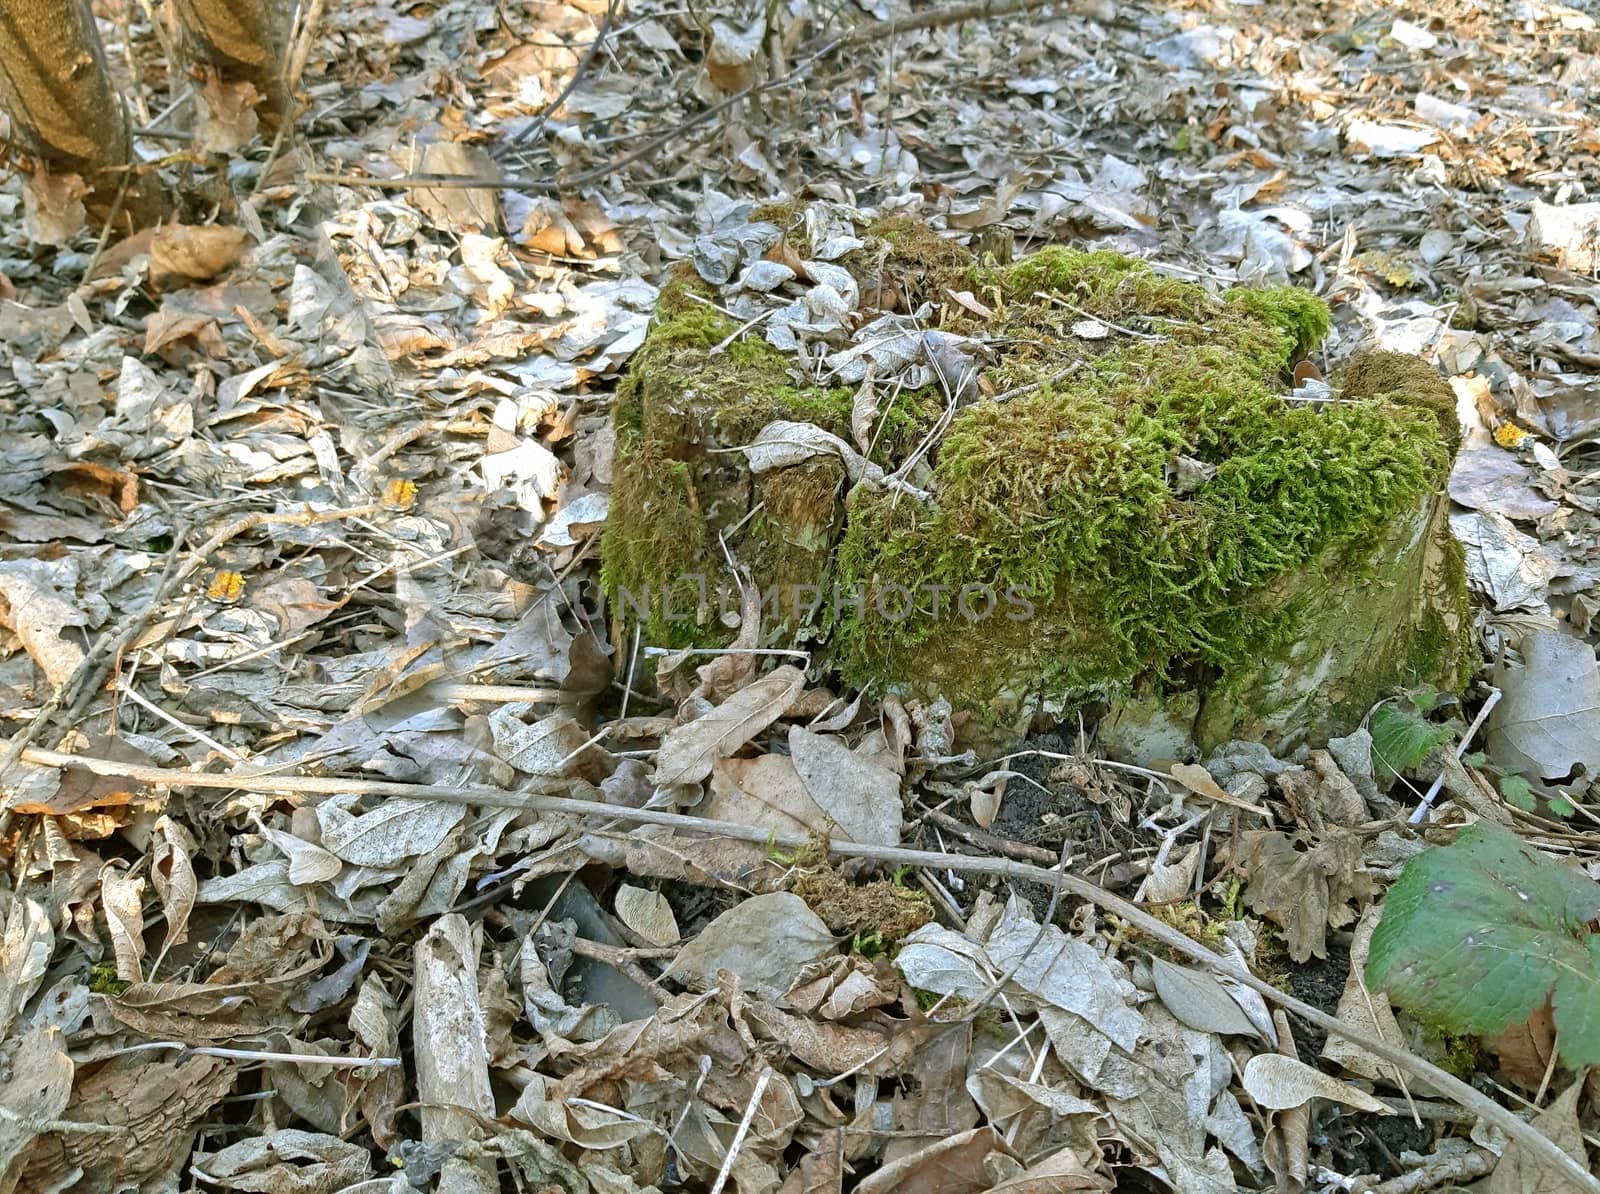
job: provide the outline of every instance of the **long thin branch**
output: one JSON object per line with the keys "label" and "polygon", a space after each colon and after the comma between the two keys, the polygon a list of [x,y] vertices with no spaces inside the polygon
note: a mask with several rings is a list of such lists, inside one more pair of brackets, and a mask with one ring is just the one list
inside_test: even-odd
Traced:
{"label": "long thin branch", "polygon": [[[1550,1138],[1464,1082],[1405,1049],[1365,1034],[1245,971],[1234,969],[1227,961],[1135,905],[1077,876],[1003,858],[979,857],[830,840],[825,844],[830,855],[864,858],[897,865],[953,869],[1062,886],[1062,890],[1112,913],[1150,938],[1253,989],[1266,998],[1328,1032],[1360,1046],[1423,1081],[1498,1128],[1591,1194],[1600,1194],[1600,1182]],[[758,843],[785,850],[812,848],[823,843],[810,837],[710,819],[549,795],[524,794],[485,786],[455,787],[316,777],[226,775],[138,765],[29,747],[21,753],[24,760],[41,766],[82,768],[96,774],[167,786],[273,792],[373,794],[613,819]]]}

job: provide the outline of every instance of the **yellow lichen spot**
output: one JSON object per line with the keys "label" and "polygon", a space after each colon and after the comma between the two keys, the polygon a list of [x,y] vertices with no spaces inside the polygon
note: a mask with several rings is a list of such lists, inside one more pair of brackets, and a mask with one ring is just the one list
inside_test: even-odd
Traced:
{"label": "yellow lichen spot", "polygon": [[242,597],[245,586],[245,580],[242,574],[232,570],[220,569],[213,574],[207,589],[207,599],[220,604],[234,604]]}
{"label": "yellow lichen spot", "polygon": [[1379,277],[1392,286],[1402,289],[1413,289],[1423,285],[1424,278],[1415,265],[1404,254],[1388,251],[1379,250],[1363,254],[1356,259],[1358,265]]}
{"label": "yellow lichen spot", "polygon": [[1496,443],[1503,448],[1513,450],[1523,447],[1532,436],[1530,432],[1513,423],[1508,421],[1502,423],[1494,429],[1493,436]]}
{"label": "yellow lichen spot", "polygon": [[402,478],[390,478],[386,484],[382,496],[382,504],[385,509],[400,512],[409,510],[415,502],[418,488],[413,481]]}

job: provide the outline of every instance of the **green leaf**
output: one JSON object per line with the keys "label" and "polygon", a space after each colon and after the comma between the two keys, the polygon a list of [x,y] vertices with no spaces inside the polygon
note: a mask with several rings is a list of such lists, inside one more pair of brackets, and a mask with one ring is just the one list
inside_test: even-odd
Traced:
{"label": "green leaf", "polygon": [[1568,819],[1576,813],[1576,806],[1566,797],[1562,795],[1557,795],[1550,798],[1548,802],[1549,811],[1555,816]]}
{"label": "green leaf", "polygon": [[1410,695],[1411,703],[1419,715],[1425,716],[1434,711],[1440,703],[1442,698],[1441,694],[1430,686],[1424,686]]}
{"label": "green leaf", "polygon": [[1373,741],[1373,755],[1391,777],[1411,770],[1421,763],[1431,750],[1445,742],[1451,734],[1447,728],[1431,723],[1418,711],[1393,704],[1383,704],[1374,709],[1369,719],[1369,728]]}
{"label": "green leaf", "polygon": [[1525,812],[1533,812],[1538,803],[1533,793],[1531,783],[1524,777],[1517,775],[1509,775],[1502,778],[1500,786],[1501,795],[1508,803]]}
{"label": "green leaf", "polygon": [[1395,1003],[1448,1033],[1492,1034],[1522,1020],[1552,997],[1558,1050],[1572,1067],[1600,1063],[1600,938],[1586,931],[1586,922],[1600,914],[1600,884],[1536,852],[1502,827],[1480,822],[1464,830],[1451,847],[1430,849],[1410,861],[1389,892],[1372,942],[1365,975],[1372,990],[1386,990]]}

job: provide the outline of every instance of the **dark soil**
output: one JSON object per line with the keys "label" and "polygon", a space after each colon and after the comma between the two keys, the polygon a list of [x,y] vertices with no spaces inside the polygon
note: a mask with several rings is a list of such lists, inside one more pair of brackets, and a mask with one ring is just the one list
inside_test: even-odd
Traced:
{"label": "dark soil", "polygon": [[[1353,1112],[1330,1103],[1316,1103],[1309,1136],[1314,1160],[1344,1174],[1376,1174],[1381,1179],[1395,1177],[1405,1170],[1397,1161],[1403,1151],[1431,1152],[1435,1132],[1426,1121],[1419,1127],[1406,1115],[1385,1116]],[[1348,946],[1329,938],[1327,959],[1312,958],[1303,964],[1287,962],[1287,986],[1293,995],[1331,1015],[1335,1014],[1349,971]],[[1291,1025],[1301,1061],[1315,1065],[1327,1038],[1327,1032],[1291,1014]]]}
{"label": "dark soil", "polygon": [[[1324,960],[1313,957],[1304,963],[1296,963],[1285,958],[1280,963],[1286,968],[1288,989],[1291,994],[1330,1015],[1335,1014],[1349,971],[1349,955],[1347,947],[1330,938],[1327,943],[1327,956]],[[1290,1014],[1295,1041],[1301,1060],[1312,1064],[1325,1045],[1326,1031]]]}

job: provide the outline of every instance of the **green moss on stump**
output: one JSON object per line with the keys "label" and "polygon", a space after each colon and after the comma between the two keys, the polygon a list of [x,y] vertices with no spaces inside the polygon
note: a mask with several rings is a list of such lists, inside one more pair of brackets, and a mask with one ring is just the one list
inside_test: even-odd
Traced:
{"label": "green moss on stump", "polygon": [[[796,364],[695,298],[699,284],[679,277],[664,293],[660,320],[632,365],[617,400],[618,478],[604,544],[604,580],[613,593],[662,584],[687,571],[725,577],[718,531],[762,586],[816,585],[869,594],[863,608],[823,606],[812,627],[847,682],[940,690],[961,707],[991,714],[1022,695],[1059,698],[1126,691],[1136,682],[1208,692],[1200,721],[1221,729],[1274,722],[1273,701],[1304,702],[1305,645],[1313,643],[1340,699],[1319,700],[1320,715],[1368,700],[1384,685],[1418,681],[1454,688],[1468,656],[1459,552],[1451,554],[1437,499],[1456,445],[1450,387],[1418,359],[1375,353],[1345,369],[1338,402],[1310,405],[1286,397],[1286,372],[1327,333],[1328,310],[1313,294],[1291,289],[1233,289],[1220,296],[1114,253],[1052,247],[1005,266],[982,265],[921,225],[898,220],[869,231],[867,246],[846,260],[884,293],[941,302],[938,327],[995,345],[983,381],[990,396],[959,410],[928,457],[933,503],[862,487],[849,494],[837,463],[816,461],[751,479],[737,447],[774,419],[805,419],[848,440],[853,390],[810,387],[789,372]],[[942,393],[899,394],[877,436],[873,460],[892,471],[916,448],[944,408]],[[1347,659],[1328,618],[1408,589],[1427,601],[1360,621],[1365,661]],[[670,624],[656,616],[644,628],[654,643],[716,645],[730,633],[712,618]],[[898,585],[923,597],[911,617],[884,617],[871,596]],[[965,617],[954,601],[964,586],[982,586],[999,604],[983,619]],[[992,315],[947,299],[968,290]],[[1210,474],[1200,484],[1180,482],[1185,468]]]}

